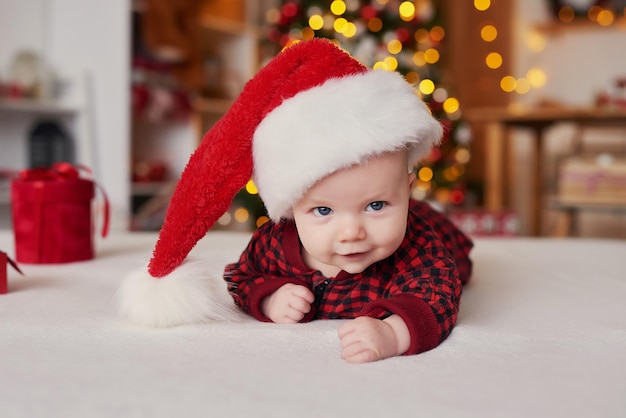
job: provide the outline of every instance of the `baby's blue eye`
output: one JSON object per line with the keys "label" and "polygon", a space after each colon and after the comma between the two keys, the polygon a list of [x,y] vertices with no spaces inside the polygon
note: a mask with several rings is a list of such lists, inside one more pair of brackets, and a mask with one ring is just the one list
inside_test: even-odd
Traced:
{"label": "baby's blue eye", "polygon": [[369,211],[379,211],[383,209],[386,204],[385,202],[381,201],[377,201],[373,202],[368,205],[366,210]]}
{"label": "baby's blue eye", "polygon": [[331,214],[332,213],[332,209],[327,207],[315,207],[317,208],[313,208],[313,213],[318,216],[327,216]]}

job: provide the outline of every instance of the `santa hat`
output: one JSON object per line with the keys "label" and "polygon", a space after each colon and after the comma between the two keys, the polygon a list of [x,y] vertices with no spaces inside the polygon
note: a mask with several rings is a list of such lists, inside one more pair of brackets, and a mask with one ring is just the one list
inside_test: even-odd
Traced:
{"label": "santa hat", "polygon": [[166,326],[232,317],[232,301],[224,300],[225,282],[221,293],[206,262],[186,260],[187,256],[195,245],[228,209],[234,197],[252,177],[271,219],[277,221],[290,215],[291,206],[316,182],[335,171],[359,163],[376,154],[402,149],[408,149],[410,169],[439,141],[443,130],[413,89],[399,73],[380,70],[371,71],[329,41],[320,39],[299,42],[286,49],[271,61],[248,83],[230,109],[206,134],[184,170],[171,199],[162,229],[147,270],[136,272],[126,279],[119,293],[121,314],[136,322],[153,326]]}

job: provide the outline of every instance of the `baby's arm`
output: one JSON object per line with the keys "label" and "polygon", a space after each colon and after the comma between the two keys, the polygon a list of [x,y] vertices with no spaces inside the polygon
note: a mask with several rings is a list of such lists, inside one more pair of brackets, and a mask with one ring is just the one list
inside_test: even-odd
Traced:
{"label": "baby's arm", "polygon": [[311,311],[311,305],[314,301],[314,296],[312,292],[304,286],[289,283],[284,285],[261,301],[261,310],[263,314],[273,322],[286,324],[299,322],[303,319],[305,315]]}
{"label": "baby's arm", "polygon": [[394,314],[383,320],[377,319],[367,316],[358,317],[343,324],[339,328],[339,336],[342,348],[342,358],[351,363],[357,363],[370,362],[404,354],[410,347],[410,334],[407,326],[400,316]]}

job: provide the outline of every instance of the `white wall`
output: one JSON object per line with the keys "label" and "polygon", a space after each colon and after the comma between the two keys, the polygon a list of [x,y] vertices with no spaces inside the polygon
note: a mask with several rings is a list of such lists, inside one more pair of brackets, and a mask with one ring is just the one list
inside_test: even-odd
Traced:
{"label": "white wall", "polygon": [[86,124],[79,129],[79,135],[89,135],[93,139],[95,160],[92,165],[97,179],[106,189],[113,211],[112,227],[117,228],[126,228],[129,210],[129,134],[129,96],[130,0],[0,0],[0,76],[6,77],[9,65],[16,51],[25,48],[31,49],[44,57],[50,67],[61,76],[75,77],[86,82],[82,104],[87,112]]}
{"label": "white wall", "polygon": [[533,52],[528,45],[528,40],[534,32],[542,33],[537,30],[538,25],[547,23],[553,19],[546,5],[547,0],[517,0],[514,17],[515,43],[514,47],[516,59],[515,66],[516,76],[523,76],[532,66],[544,69],[547,74],[547,83],[542,89],[534,89],[527,95],[519,96],[519,101],[527,103],[535,102],[543,98],[549,98],[573,106],[588,106],[593,104],[594,97],[598,92],[611,87],[614,79],[619,76],[626,77],[626,55],[622,52],[626,43],[626,28],[622,26],[602,27],[597,24],[568,29],[552,33],[544,32],[545,48],[539,52]]}
{"label": "white wall", "polygon": [[[532,105],[546,99],[570,106],[593,106],[596,93],[611,88],[616,77],[626,75],[626,55],[622,52],[626,44],[626,30],[623,26],[606,28],[591,25],[554,32],[537,31],[538,25],[549,22],[552,18],[544,0],[516,0],[514,19],[514,76],[522,77],[533,67],[541,68],[547,74],[547,81],[544,87],[531,90],[527,95],[516,95],[512,101],[528,105]],[[529,176],[533,169],[532,152],[532,142],[529,133],[520,132],[515,137],[514,145],[516,182],[510,186],[515,189],[514,204],[525,220],[529,215],[525,198],[531,191]],[[587,213],[582,216],[582,235],[626,238],[626,214],[593,214]],[[572,141],[577,132],[575,125],[562,124],[549,129],[545,144],[547,160],[548,175],[552,175],[556,169],[554,157],[569,153]],[[609,131],[590,130],[583,134],[588,141],[605,141],[609,143],[621,142],[626,153],[626,128]],[[532,51],[528,40],[537,35],[546,43],[541,51]],[[548,216],[543,227],[549,230],[555,218]],[[553,178],[549,177],[545,179],[548,187]]]}

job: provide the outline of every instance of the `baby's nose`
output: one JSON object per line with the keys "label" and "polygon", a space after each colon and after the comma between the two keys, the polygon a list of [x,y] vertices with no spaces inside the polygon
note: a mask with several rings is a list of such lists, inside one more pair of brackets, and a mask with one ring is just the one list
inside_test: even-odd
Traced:
{"label": "baby's nose", "polygon": [[364,239],[366,235],[364,226],[361,221],[357,217],[353,216],[346,216],[342,221],[339,232],[339,241],[342,242],[360,240]]}

